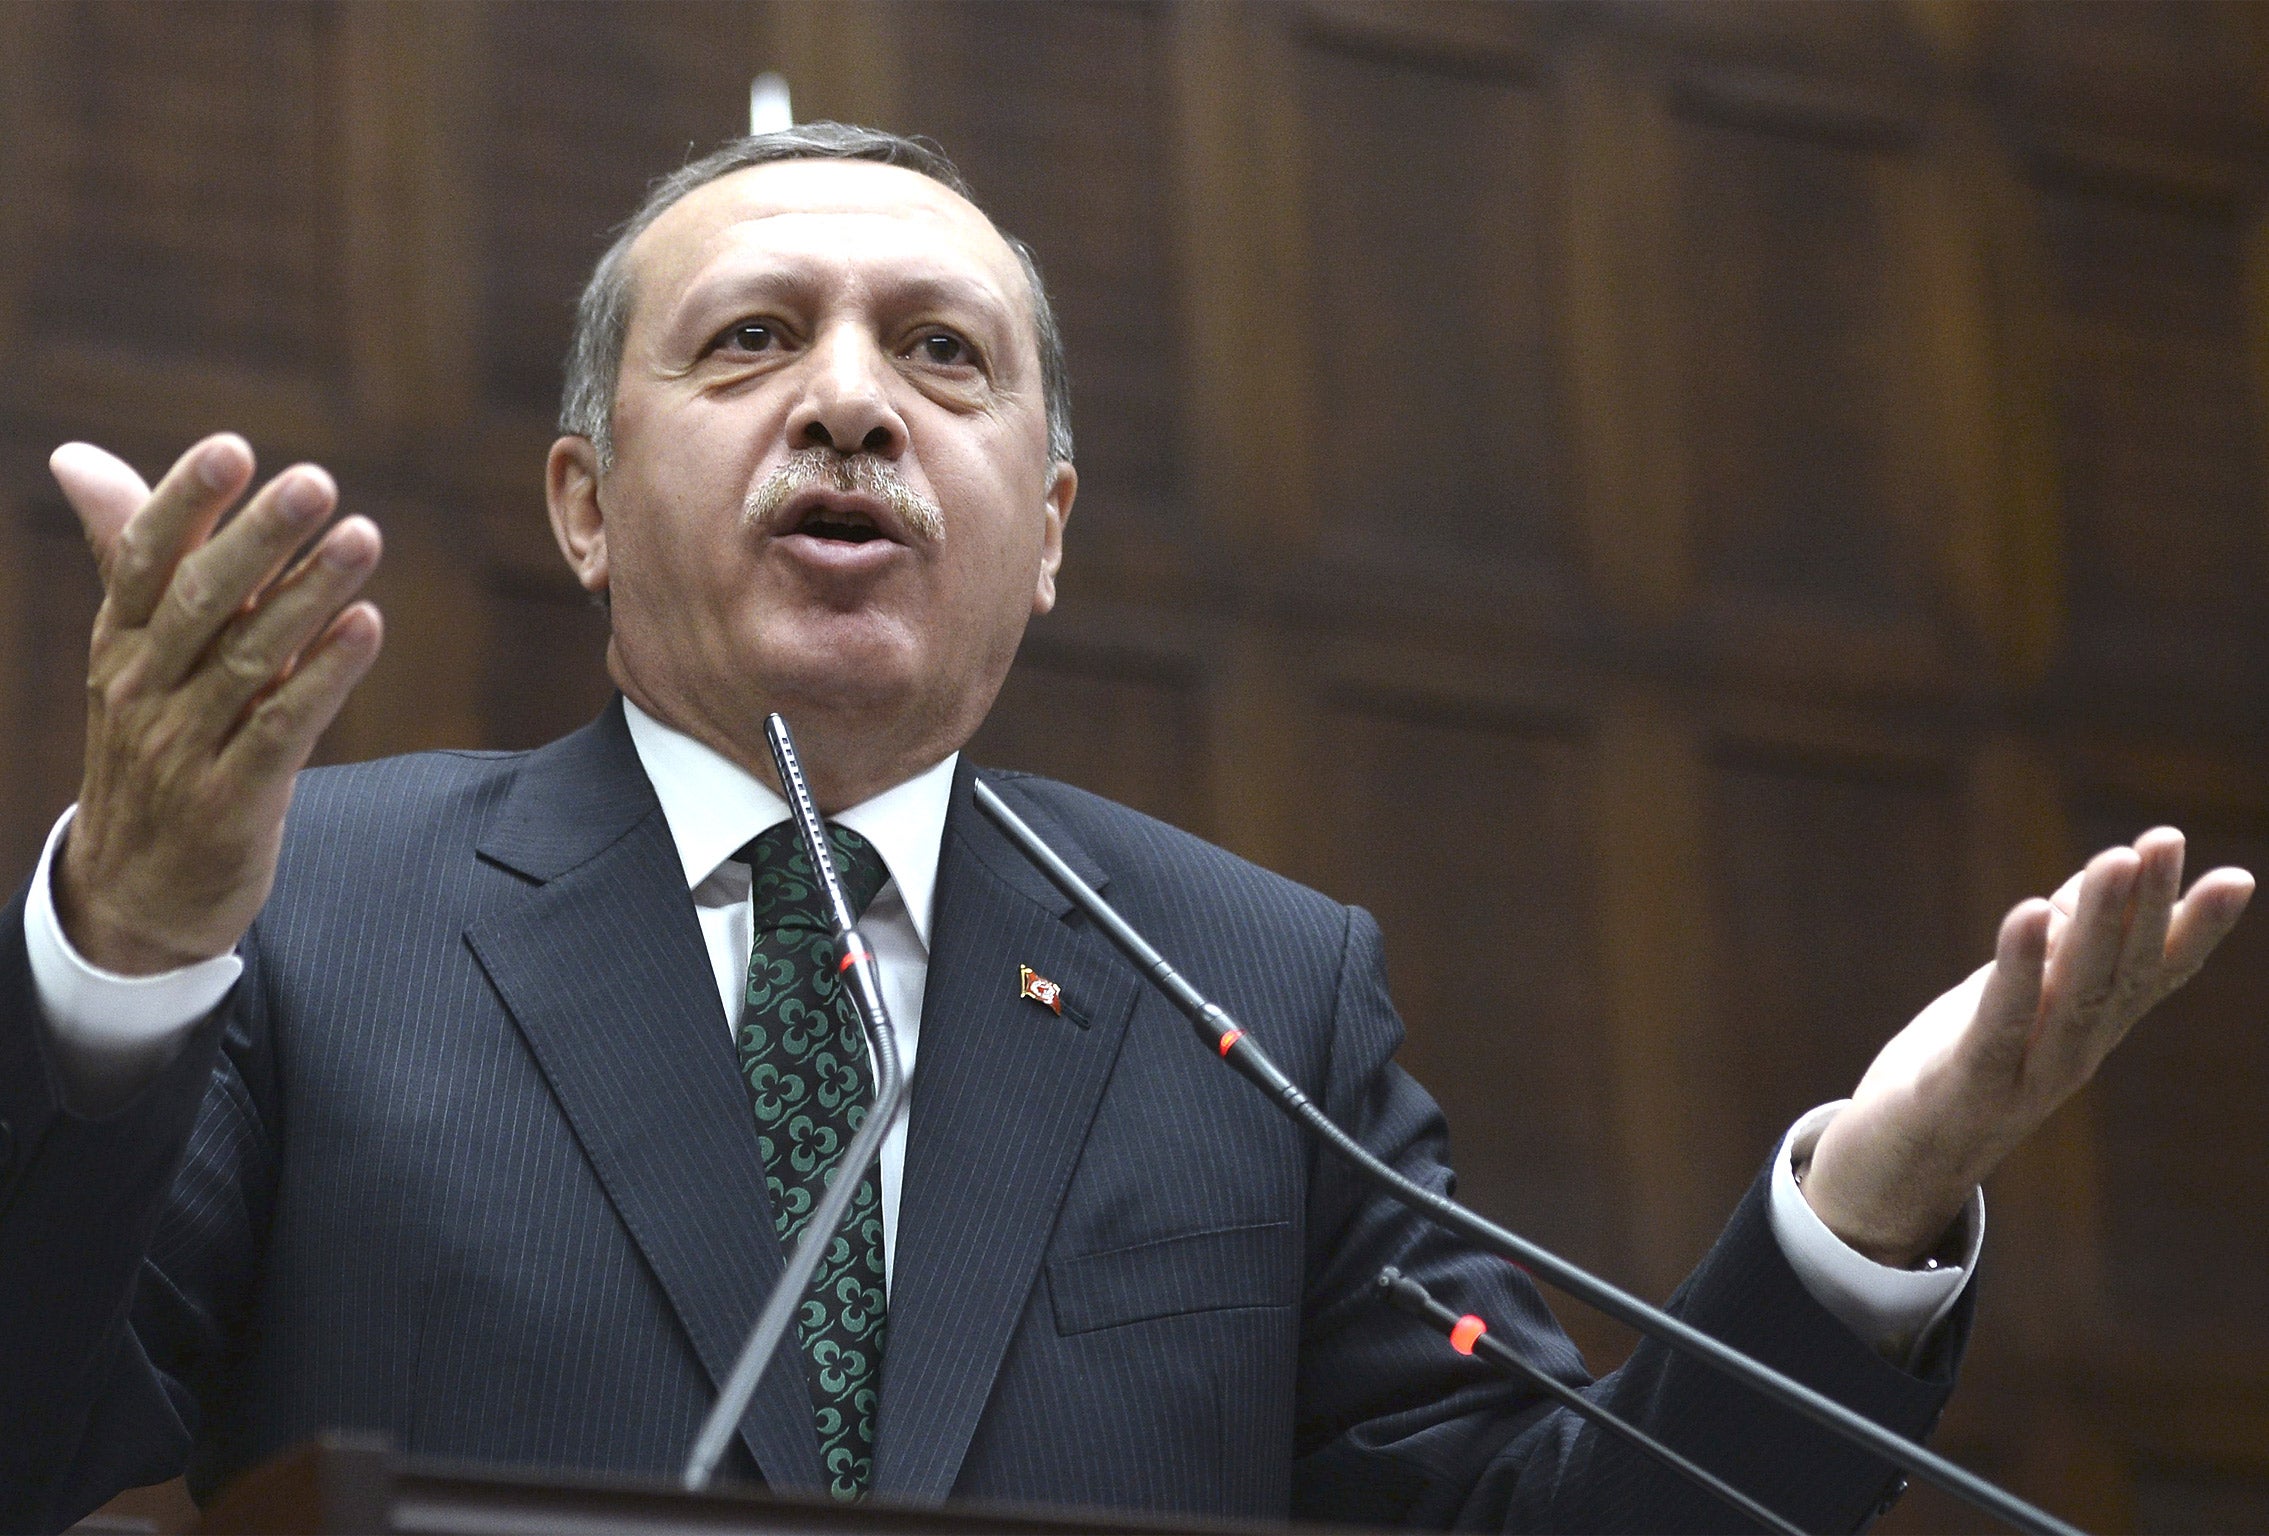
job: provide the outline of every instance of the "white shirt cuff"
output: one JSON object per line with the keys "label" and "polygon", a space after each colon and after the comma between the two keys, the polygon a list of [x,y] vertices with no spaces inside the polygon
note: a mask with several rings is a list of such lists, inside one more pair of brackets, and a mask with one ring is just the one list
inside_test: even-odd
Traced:
{"label": "white shirt cuff", "polygon": [[118,1074],[154,1071],[167,1060],[191,1027],[221,1001],[240,976],[244,963],[234,952],[153,976],[127,976],[96,968],[77,953],[63,932],[52,900],[52,862],[76,809],[67,809],[50,832],[30,887],[25,910],[25,934],[34,988],[56,1049],[74,1076],[115,1080]]}
{"label": "white shirt cuff", "polygon": [[1960,1264],[1907,1270],[1875,1263],[1843,1242],[1820,1219],[1795,1183],[1794,1164],[1808,1158],[1827,1125],[1850,1101],[1842,1100],[1816,1108],[1800,1119],[1783,1140],[1774,1162],[1769,1207],[1771,1227],[1783,1253],[1810,1295],[1885,1357],[1904,1362],[1954,1306],[1974,1269],[1984,1239],[1983,1189],[1974,1191],[1962,1219],[1966,1228]]}

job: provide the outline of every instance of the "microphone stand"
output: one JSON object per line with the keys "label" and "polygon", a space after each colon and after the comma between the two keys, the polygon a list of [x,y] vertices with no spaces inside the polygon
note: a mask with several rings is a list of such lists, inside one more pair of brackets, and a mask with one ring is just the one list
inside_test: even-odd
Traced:
{"label": "microphone stand", "polygon": [[1631,1423],[1546,1372],[1489,1333],[1483,1320],[1471,1314],[1459,1315],[1440,1303],[1424,1286],[1389,1265],[1375,1278],[1374,1287],[1389,1306],[1431,1323],[1448,1335],[1452,1348],[1465,1355],[1481,1355],[1507,1372],[1523,1379],[1579,1415],[1589,1419],[1779,1536],[1805,1536],[1801,1529]]}
{"label": "microphone stand", "polygon": [[905,1100],[906,1084],[894,1032],[882,997],[879,966],[858,928],[839,879],[822,820],[811,797],[785,721],[776,712],[766,717],[766,735],[790,812],[825,898],[836,945],[838,984],[848,984],[867,1037],[875,1078],[875,1099],[767,1299],[693,1446],[680,1480],[687,1490],[705,1491],[831,1242]]}
{"label": "microphone stand", "polygon": [[1261,1089],[1280,1110],[1319,1138],[1370,1183],[1414,1212],[1545,1279],[1556,1287],[1640,1333],[1713,1367],[1902,1470],[2023,1531],[2042,1536],[2082,1536],[2075,1527],[1828,1397],[1451,1200],[1411,1181],[1370,1152],[1334,1122],[1255,1044],[1235,1019],[1191,985],[986,784],[972,785],[977,804],[1019,848],[1188,1019],[1203,1043]]}

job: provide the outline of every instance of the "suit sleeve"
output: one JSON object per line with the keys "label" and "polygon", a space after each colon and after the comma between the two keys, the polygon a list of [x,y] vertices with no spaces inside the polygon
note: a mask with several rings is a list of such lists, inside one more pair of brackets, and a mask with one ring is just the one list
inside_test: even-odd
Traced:
{"label": "suit sleeve", "polygon": [[[1466,1529],[1684,1531],[1749,1529],[1744,1518],[1636,1452],[1372,1299],[1367,1288],[1381,1267],[1393,1263],[1543,1366],[1808,1530],[1854,1530],[1871,1520],[1898,1486],[1893,1469],[1706,1368],[1644,1341],[1623,1368],[1590,1385],[1579,1356],[1524,1273],[1433,1228],[1320,1155],[1312,1170],[1295,1472],[1295,1513],[1306,1518]],[[1927,1434],[1943,1407],[1974,1307],[1966,1294],[1914,1373],[1885,1362],[1814,1300],[1788,1265],[1769,1227],[1767,1182],[1760,1176],[1739,1204],[1718,1241],[1669,1303],[1674,1314],[1908,1436]],[[1421,1185],[1449,1191],[1444,1120],[1429,1095],[1391,1061],[1403,1033],[1386,992],[1378,928],[1361,910],[1350,913],[1323,1104],[1372,1151]]]}
{"label": "suit sleeve", "polygon": [[0,1530],[61,1529],[124,1488],[160,1481],[182,1472],[197,1426],[197,1403],[227,1363],[228,1344],[249,1285],[266,1216],[270,1160],[251,984],[240,982],[161,1070],[125,1103],[96,1116],[74,1111],[40,1008],[24,939],[25,891],[19,891],[0,919],[0,1169],[0,1395]]}

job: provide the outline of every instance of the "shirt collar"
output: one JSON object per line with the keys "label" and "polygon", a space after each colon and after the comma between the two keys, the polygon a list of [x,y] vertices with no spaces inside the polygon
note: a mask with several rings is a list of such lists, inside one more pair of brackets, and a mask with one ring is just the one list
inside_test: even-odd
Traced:
{"label": "shirt collar", "polygon": [[[765,783],[706,745],[658,720],[625,697],[625,718],[636,750],[664,812],[690,890],[700,886],[751,839],[789,818],[785,801]],[[831,818],[866,837],[881,856],[926,950],[929,944],[937,867],[958,752],[919,774]]]}

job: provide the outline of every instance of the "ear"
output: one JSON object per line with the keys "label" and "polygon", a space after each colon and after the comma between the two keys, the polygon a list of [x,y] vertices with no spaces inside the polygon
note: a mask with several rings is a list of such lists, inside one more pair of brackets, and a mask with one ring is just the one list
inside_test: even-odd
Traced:
{"label": "ear", "polygon": [[1043,540],[1032,610],[1035,616],[1049,614],[1056,601],[1055,576],[1062,562],[1064,532],[1076,495],[1078,479],[1076,469],[1067,459],[1054,462],[1043,504]]}
{"label": "ear", "polygon": [[585,591],[595,594],[606,592],[610,582],[604,513],[599,500],[599,475],[595,446],[582,436],[561,436],[551,446],[546,465],[546,491],[549,517],[558,546]]}

